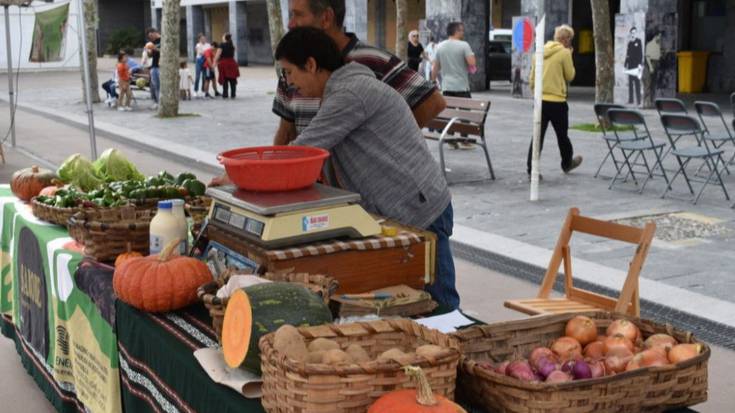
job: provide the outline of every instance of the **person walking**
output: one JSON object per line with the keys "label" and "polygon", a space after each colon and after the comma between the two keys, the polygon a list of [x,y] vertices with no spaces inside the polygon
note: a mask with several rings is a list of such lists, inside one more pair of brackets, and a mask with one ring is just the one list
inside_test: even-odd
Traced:
{"label": "person walking", "polygon": [[409,38],[407,50],[407,64],[409,68],[417,72],[419,71],[419,66],[421,62],[424,58],[424,49],[423,45],[419,42],[419,32],[416,30],[412,30],[409,34]]}
{"label": "person walking", "polygon": [[434,39],[433,34],[429,34],[429,40],[424,50],[424,68],[423,73],[426,80],[431,80],[431,76],[432,66],[434,61],[436,57],[436,51],[437,45]]}
{"label": "person walking", "polygon": [[122,51],[118,53],[118,62],[116,68],[118,83],[120,89],[120,93],[118,99],[118,111],[131,111],[132,92],[130,88],[130,80],[131,76],[130,69],[127,63],[127,56],[125,52]]}
{"label": "person walking", "polygon": [[[573,29],[567,25],[562,25],[555,28],[554,40],[546,42],[544,48],[541,132],[539,152],[543,149],[545,133],[550,121],[554,129],[561,156],[561,167],[563,172],[567,173],[576,168],[582,163],[582,156],[573,156],[573,147],[568,135],[568,110],[567,99],[568,83],[575,78],[575,70],[572,58],[572,42],[574,35]],[[533,147],[532,141],[528,151],[527,164],[527,173],[530,179]],[[532,61],[529,83],[533,92],[535,84],[535,65]]]}
{"label": "person walking", "polygon": [[150,72],[150,91],[151,97],[154,102],[150,109],[157,110],[158,108],[159,99],[160,93],[160,70],[159,66],[160,56],[160,52],[152,41],[146,44],[146,49],[151,61]]}
{"label": "person walking", "polygon": [[[202,74],[204,70],[204,65],[205,59],[204,55],[204,51],[212,47],[207,41],[207,37],[203,34],[201,32],[198,36],[198,42],[195,47],[196,56],[195,61],[195,73],[194,88],[195,96],[199,97],[200,89],[200,80],[202,87],[204,80]],[[203,87],[202,89],[202,97],[203,95]]]}
{"label": "person walking", "polygon": [[237,78],[240,76],[238,63],[235,59],[235,47],[230,33],[225,33],[222,38],[223,42],[218,46],[220,46],[215,56],[215,65],[218,69],[219,75],[219,82],[223,87],[222,96],[225,99],[229,98],[236,99]]}
{"label": "person walking", "polygon": [[441,75],[441,87],[443,95],[456,97],[471,98],[469,83],[469,73],[476,73],[476,60],[475,55],[470,46],[464,39],[464,24],[460,22],[451,22],[447,27],[447,31],[448,39],[442,42],[437,46],[436,57],[433,64],[432,77],[434,81]]}
{"label": "person walking", "polygon": [[203,85],[202,90],[205,99],[211,99],[213,98],[209,93],[209,87],[211,83],[217,97],[219,95],[216,90],[215,67],[215,56],[219,47],[218,42],[212,42],[211,47],[204,51],[203,76]]}
{"label": "person walking", "polygon": [[627,45],[626,56],[624,66],[628,75],[628,104],[633,104],[635,99],[635,104],[641,106],[641,81],[643,65],[643,49],[641,39],[637,37],[637,27],[632,27],[629,32],[629,41]]}

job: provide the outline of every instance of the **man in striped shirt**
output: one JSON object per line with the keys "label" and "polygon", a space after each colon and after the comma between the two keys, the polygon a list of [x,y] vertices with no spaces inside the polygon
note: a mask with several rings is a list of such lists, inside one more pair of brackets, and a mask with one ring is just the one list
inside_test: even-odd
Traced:
{"label": "man in striped shirt", "polygon": [[[355,35],[342,30],[345,13],[345,0],[289,0],[289,30],[298,27],[314,27],[322,30],[335,41],[346,61],[354,61],[369,67],[375,74],[378,79],[391,86],[404,98],[411,109],[417,124],[422,127],[439,114],[445,108],[445,100],[431,82],[425,80],[416,72],[408,68],[405,63],[387,51],[367,45],[359,41]],[[289,89],[282,75],[273,105],[273,112],[281,118],[273,144],[280,145],[287,144],[306,128],[315,116],[320,106],[320,99],[306,98]]]}

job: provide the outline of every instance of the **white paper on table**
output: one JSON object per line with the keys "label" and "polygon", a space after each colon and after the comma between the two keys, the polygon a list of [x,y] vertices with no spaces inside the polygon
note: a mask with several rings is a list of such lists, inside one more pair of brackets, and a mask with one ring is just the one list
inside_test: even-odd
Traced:
{"label": "white paper on table", "polygon": [[456,331],[460,327],[461,327],[473,324],[474,322],[463,315],[458,309],[454,311],[446,314],[418,319],[414,321],[429,328],[436,329],[443,333],[448,333]]}
{"label": "white paper on table", "polygon": [[202,348],[194,352],[195,357],[201,366],[207,373],[214,382],[227,386],[242,394],[247,398],[252,399],[262,397],[262,377],[239,368],[233,369],[228,367],[225,363],[222,351],[218,348]]}
{"label": "white paper on table", "polygon": [[269,283],[272,281],[253,275],[232,275],[226,284],[217,291],[216,296],[221,299],[229,298],[236,290],[255,285],[265,283]]}

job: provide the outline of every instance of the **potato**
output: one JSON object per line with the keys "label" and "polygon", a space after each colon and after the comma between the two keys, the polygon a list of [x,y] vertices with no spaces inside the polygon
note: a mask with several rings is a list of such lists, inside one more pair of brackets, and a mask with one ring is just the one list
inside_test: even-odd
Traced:
{"label": "potato", "polygon": [[369,355],[360,345],[356,344],[350,344],[345,351],[356,363],[367,362],[371,360]]}
{"label": "potato", "polygon": [[322,351],[322,352],[335,349],[340,349],[340,345],[336,341],[328,339],[322,338],[318,338],[309,343],[308,348],[308,352],[313,352]]}
{"label": "potato", "polygon": [[443,348],[439,346],[430,344],[420,346],[416,350],[416,355],[420,356],[430,360],[434,360],[443,352]]}
{"label": "potato", "polygon": [[332,349],[324,352],[323,359],[323,363],[332,365],[341,364],[349,364],[354,363],[352,359],[348,354],[341,350],[337,349]]}
{"label": "potato", "polygon": [[301,362],[305,361],[309,353],[308,352],[305,343],[297,341],[294,341],[288,344],[287,344],[282,353],[286,355],[289,358]]}
{"label": "potato", "polygon": [[378,356],[377,360],[385,362],[386,361],[394,361],[399,364],[404,365],[410,363],[412,356],[411,354],[406,354],[401,350],[397,348],[391,348]]}
{"label": "potato", "polygon": [[320,364],[323,363],[324,351],[315,351],[313,352],[309,352],[307,355],[306,359],[306,363],[316,364]]}
{"label": "potato", "polygon": [[290,345],[295,342],[299,344],[299,342],[305,346],[305,342],[303,337],[294,326],[286,324],[282,326],[275,332],[274,337],[274,347],[277,351],[282,352]]}

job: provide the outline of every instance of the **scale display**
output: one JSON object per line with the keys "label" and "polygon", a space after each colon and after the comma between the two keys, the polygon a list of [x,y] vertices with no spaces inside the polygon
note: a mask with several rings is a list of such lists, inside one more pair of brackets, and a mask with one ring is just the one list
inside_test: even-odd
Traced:
{"label": "scale display", "polygon": [[237,213],[222,205],[215,205],[214,216],[215,221],[230,227],[232,229],[245,232],[261,238],[266,223],[257,220]]}

